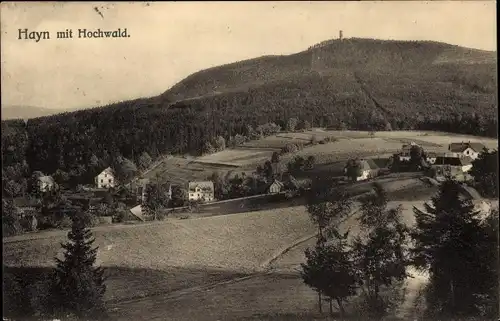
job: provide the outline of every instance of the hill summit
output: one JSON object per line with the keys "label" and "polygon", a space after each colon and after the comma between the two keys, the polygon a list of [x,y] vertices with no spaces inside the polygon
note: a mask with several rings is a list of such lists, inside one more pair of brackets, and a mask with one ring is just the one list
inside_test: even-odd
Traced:
{"label": "hill summit", "polygon": [[[351,38],[349,39],[334,39],[325,41],[310,47],[306,50],[295,54],[284,56],[268,56],[237,62],[203,70],[191,75],[164,93],[165,96],[174,101],[216,95],[229,92],[245,91],[249,89],[280,82],[284,86],[289,82],[300,82],[320,77],[325,81],[343,80],[350,81],[354,73],[375,74],[386,77],[395,81],[401,78],[413,78],[414,82],[425,81],[458,82],[485,91],[494,90],[494,68],[489,74],[487,70],[496,64],[496,53],[492,52],[460,47],[443,43],[426,41],[398,41]],[[455,75],[458,75],[464,79],[456,79]],[[454,72],[448,69],[459,69]]]}
{"label": "hill summit", "polygon": [[139,99],[121,102],[102,107],[28,120],[26,124],[19,122],[2,123],[2,154],[6,166],[24,166],[25,159],[31,169],[49,174],[59,170],[70,173],[80,183],[91,181],[96,167],[88,164],[107,166],[122,156],[138,163],[140,156],[146,153],[154,158],[165,153],[199,155],[217,139],[224,138],[228,145],[254,136],[258,128],[285,128],[291,117],[315,127],[325,127],[342,130],[432,130],[497,137],[496,66],[494,53],[433,42],[412,41],[387,41],[367,39],[344,39],[327,41],[295,54],[283,56],[267,56],[233,63],[201,71],[191,75],[157,97]]}

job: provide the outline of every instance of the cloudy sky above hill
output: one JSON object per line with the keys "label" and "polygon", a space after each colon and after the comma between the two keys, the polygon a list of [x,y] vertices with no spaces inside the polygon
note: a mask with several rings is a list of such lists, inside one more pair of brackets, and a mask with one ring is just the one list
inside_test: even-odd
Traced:
{"label": "cloudy sky above hill", "polygon": [[[88,3],[1,3],[2,105],[26,105],[60,109],[101,105],[117,101],[159,94],[192,73],[209,67],[264,55],[289,54],[301,51],[318,42],[337,37],[341,28],[345,37],[440,41],[462,46],[487,50],[496,50],[496,10],[494,1],[464,1],[410,2],[385,1],[381,2],[222,2]],[[123,38],[78,39],[78,29],[97,30],[127,29],[131,37]],[[31,31],[49,31],[51,40],[19,40],[19,28]],[[56,32],[73,29],[73,39],[56,39]]]}

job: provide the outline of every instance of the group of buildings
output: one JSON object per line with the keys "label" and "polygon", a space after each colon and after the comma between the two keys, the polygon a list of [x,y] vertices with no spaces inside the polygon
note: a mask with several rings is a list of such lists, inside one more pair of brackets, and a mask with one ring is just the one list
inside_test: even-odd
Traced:
{"label": "group of buildings", "polygon": [[[486,148],[482,143],[470,142],[450,143],[446,152],[429,152],[425,153],[425,160],[426,166],[433,169],[437,180],[443,180],[445,177],[450,176],[458,180],[467,180],[467,173],[472,167],[472,162],[479,157],[479,154]],[[360,170],[357,181],[367,180],[378,175],[380,168],[373,159],[360,159]],[[418,145],[412,142],[404,145],[399,153],[395,155],[401,163],[409,163],[411,159],[411,148]]]}

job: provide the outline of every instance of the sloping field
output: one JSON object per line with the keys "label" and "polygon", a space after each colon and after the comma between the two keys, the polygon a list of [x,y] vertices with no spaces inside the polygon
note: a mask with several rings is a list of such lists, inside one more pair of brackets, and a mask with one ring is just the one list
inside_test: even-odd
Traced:
{"label": "sloping field", "polygon": [[272,156],[273,150],[246,149],[243,147],[235,149],[229,149],[219,152],[201,157],[196,159],[196,163],[207,164],[218,164],[230,166],[232,167],[237,166],[244,166],[250,163],[260,162],[263,163]]}
{"label": "sloping field", "polygon": [[316,159],[316,163],[321,164],[330,163],[340,161],[344,161],[350,158],[359,157],[361,158],[376,155],[384,155],[394,153],[401,149],[401,143],[397,142],[389,142],[381,138],[360,138],[356,139],[340,139],[337,141],[326,144],[320,144],[311,146],[291,155],[287,155],[281,159],[287,160],[296,156],[301,156],[305,158],[309,156],[314,156]]}
{"label": "sloping field", "polygon": [[[187,220],[170,220],[156,224],[140,225],[127,228],[116,228],[105,231],[99,230],[95,231],[96,243],[101,249],[98,256],[100,264],[107,266],[134,268],[161,269],[173,266],[191,268],[223,268],[227,270],[257,270],[263,262],[281,248],[312,232],[314,228],[304,207],[298,207],[241,214],[210,217]],[[4,264],[10,266],[52,266],[54,256],[60,253],[59,242],[65,241],[65,236],[54,236],[49,238],[32,241],[4,243]]]}
{"label": "sloping field", "polygon": [[166,159],[153,169],[143,176],[152,180],[156,180],[157,174],[160,181],[167,181],[184,186],[186,186],[189,181],[198,180],[206,180],[214,171],[225,172],[238,168],[233,164],[221,164],[209,163],[203,164],[194,162],[194,159],[188,159],[180,157],[171,157]]}

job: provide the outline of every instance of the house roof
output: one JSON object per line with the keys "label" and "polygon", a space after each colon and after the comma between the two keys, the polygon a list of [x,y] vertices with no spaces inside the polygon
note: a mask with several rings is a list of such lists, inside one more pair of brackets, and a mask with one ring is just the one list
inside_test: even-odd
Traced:
{"label": "house roof", "polygon": [[54,184],[54,179],[50,176],[41,176],[38,178],[40,182],[47,184]]}
{"label": "house roof", "polygon": [[133,215],[142,221],[145,221],[142,211],[142,207],[141,205],[137,205],[129,210],[132,215]]}
{"label": "house roof", "polygon": [[214,191],[214,183],[211,181],[192,181],[194,182],[189,182],[189,183],[188,187],[189,191],[195,191],[196,187],[198,187],[202,189],[204,191]]}
{"label": "house roof", "polygon": [[444,157],[440,156],[436,158],[435,166],[436,165],[442,165],[461,166],[468,165],[472,163],[472,159],[469,157]]}
{"label": "house roof", "polygon": [[360,162],[361,166],[361,170],[370,170],[377,169],[379,168],[372,159],[361,159]]}
{"label": "house roof", "polygon": [[469,148],[470,148],[477,152],[481,152],[485,147],[483,144],[475,142],[462,142],[460,143],[451,143],[449,146],[449,150],[453,152],[458,152],[460,153],[464,151]]}
{"label": "house roof", "polygon": [[111,167],[107,167],[107,168],[103,170],[103,171],[98,174],[98,175],[105,174],[114,175],[114,172]]}
{"label": "house roof", "polygon": [[270,185],[276,184],[277,185],[281,187],[284,187],[284,185],[281,181],[277,180],[274,180]]}

